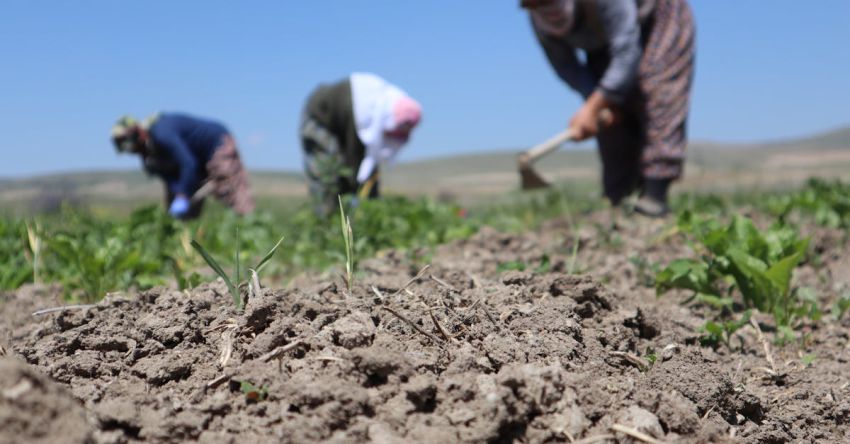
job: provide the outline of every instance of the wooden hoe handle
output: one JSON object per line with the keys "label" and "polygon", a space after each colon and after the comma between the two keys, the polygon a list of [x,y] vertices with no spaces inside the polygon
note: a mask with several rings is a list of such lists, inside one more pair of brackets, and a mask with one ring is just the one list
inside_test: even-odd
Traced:
{"label": "wooden hoe handle", "polygon": [[[575,141],[577,138],[576,130],[573,128],[567,128],[551,138],[531,148],[520,155],[520,164],[528,164],[545,155],[557,149],[559,146],[568,141]],[[609,109],[605,109],[600,112],[599,119],[599,124],[603,127],[609,126],[614,122],[613,114]]]}

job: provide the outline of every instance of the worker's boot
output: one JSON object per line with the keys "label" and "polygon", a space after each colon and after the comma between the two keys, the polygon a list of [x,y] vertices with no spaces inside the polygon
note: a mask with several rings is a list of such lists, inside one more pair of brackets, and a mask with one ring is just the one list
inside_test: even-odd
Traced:
{"label": "worker's boot", "polygon": [[672,181],[671,179],[645,179],[643,193],[634,206],[635,211],[643,215],[655,218],[662,218],[669,214],[670,210],[667,202],[669,187]]}

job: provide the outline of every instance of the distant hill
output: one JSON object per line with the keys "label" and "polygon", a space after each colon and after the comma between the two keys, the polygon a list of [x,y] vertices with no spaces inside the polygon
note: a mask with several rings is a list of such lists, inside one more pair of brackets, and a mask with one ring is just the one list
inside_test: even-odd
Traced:
{"label": "distant hill", "polygon": [[814,136],[807,137],[785,141],[777,142],[771,145],[767,145],[768,148],[772,147],[777,148],[788,148],[790,147],[804,149],[833,148],[846,148],[850,147],[850,127],[840,128]]}
{"label": "distant hill", "polygon": [[[0,188],[5,186],[21,188],[35,185],[50,186],[72,183],[77,186],[89,186],[111,181],[120,181],[130,185],[143,185],[151,180],[144,172],[137,170],[107,170],[105,171],[84,171],[41,175],[18,179],[0,179]],[[301,180],[301,174],[295,172],[277,171],[253,171],[251,175],[261,180],[286,181],[296,181]]]}
{"label": "distant hill", "polygon": [[[719,189],[784,186],[798,183],[811,176],[850,177],[850,126],[824,133],[792,140],[745,144],[729,144],[695,141],[688,146],[688,160],[683,188],[702,189]],[[516,156],[522,149],[468,154],[422,160],[400,164],[385,175],[386,187],[405,193],[451,194],[458,196],[495,194],[518,189]],[[595,150],[586,147],[563,149],[539,160],[535,167],[550,181],[590,181],[597,184],[599,176],[599,160]]]}
{"label": "distant hill", "polygon": [[[685,179],[681,188],[702,189],[719,189],[780,186],[795,184],[813,175],[850,178],[850,126],[804,138],[766,143],[742,144],[722,144],[696,141],[690,145]],[[503,150],[427,159],[401,163],[386,171],[382,179],[383,188],[392,192],[411,194],[448,194],[464,199],[505,193],[519,188],[516,161],[518,151]],[[162,186],[139,171],[92,171],[45,175],[21,179],[0,179],[0,207],[52,208],[62,202],[76,200],[134,205],[140,201],[155,201],[161,199]],[[598,184],[599,166],[596,150],[588,148],[560,150],[540,160],[535,167],[550,180]],[[252,186],[258,198],[299,199],[306,195],[305,182],[300,172],[272,171],[251,171]]]}
{"label": "distant hill", "polygon": [[843,127],[812,135],[780,140],[756,142],[752,143],[721,143],[709,141],[694,141],[689,149],[732,150],[800,150],[823,149],[841,149],[850,148],[850,127]]}

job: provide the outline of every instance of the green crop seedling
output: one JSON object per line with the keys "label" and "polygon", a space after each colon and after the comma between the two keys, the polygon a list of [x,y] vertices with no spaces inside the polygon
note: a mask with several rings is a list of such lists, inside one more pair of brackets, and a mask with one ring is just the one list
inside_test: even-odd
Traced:
{"label": "green crop seedling", "polygon": [[831,311],[831,316],[836,320],[841,320],[847,311],[850,310],[850,293],[841,296],[833,305]]}
{"label": "green crop seedling", "polygon": [[750,322],[752,311],[747,309],[738,319],[733,319],[722,321],[709,321],[700,329],[704,334],[701,338],[701,342],[705,345],[715,346],[721,343],[725,344],[727,348],[731,348],[731,338],[735,333]]}
{"label": "green crop seedling", "polygon": [[257,387],[248,381],[240,381],[240,390],[245,396],[247,402],[252,403],[263,401],[267,398],[268,394],[268,386]]}
{"label": "green crop seedling", "polygon": [[509,261],[505,262],[501,262],[497,264],[497,272],[502,273],[508,271],[526,271],[527,266],[524,262],[520,261]]}
{"label": "green crop seedling", "polygon": [[742,216],[735,216],[728,225],[722,226],[713,219],[704,219],[687,212],[679,219],[679,229],[694,236],[698,242],[697,249],[702,252],[698,259],[679,259],[672,262],[656,275],[656,291],[660,295],[674,288],[691,290],[695,300],[723,309],[730,309],[733,305],[733,290],[740,294],[744,305],[772,315],[778,327],[788,327],[805,312],[813,315],[817,312],[811,305],[813,301],[802,298],[791,287],[793,271],[805,256],[809,239],[799,239],[796,230],[786,225],[775,225],[764,231],[758,230],[752,221]]}
{"label": "green crop seedling", "polygon": [[[201,255],[206,262],[225,283],[237,309],[242,311],[243,305],[242,297],[233,281],[218,263],[197,240],[192,239],[191,243],[192,247]],[[236,273],[236,279],[238,279],[238,270]]]}
{"label": "green crop seedling", "polygon": [[812,354],[806,354],[801,357],[801,362],[802,362],[804,366],[808,367],[813,365],[817,358],[816,355]]}
{"label": "green crop seedling", "polygon": [[349,296],[351,294],[353,283],[354,259],[353,236],[350,219],[345,213],[341,197],[338,196],[340,213],[340,219],[342,235],[345,249],[345,268],[346,272],[345,281]]}
{"label": "green crop seedling", "polygon": [[[234,276],[232,280],[219,264],[212,256],[198,241],[193,239],[191,242],[192,247],[202,256],[205,261],[213,270],[225,283],[232,298],[236,309],[240,311],[244,309],[244,301],[241,295],[240,288],[241,281],[240,274],[240,253],[239,230],[237,226],[236,233],[236,240]],[[284,239],[282,236],[278,241],[263,258],[259,261],[257,265],[250,270],[257,274],[266,265],[273,256]]]}

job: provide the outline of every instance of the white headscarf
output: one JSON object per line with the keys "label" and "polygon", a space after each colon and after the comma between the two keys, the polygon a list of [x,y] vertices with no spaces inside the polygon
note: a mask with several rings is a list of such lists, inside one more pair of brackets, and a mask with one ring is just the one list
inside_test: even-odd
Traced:
{"label": "white headscarf", "polygon": [[530,13],[536,27],[545,34],[556,36],[564,36],[572,29],[574,22],[576,0],[555,0],[548,4],[534,7],[530,9]]}
{"label": "white headscarf", "polygon": [[393,107],[397,100],[406,96],[405,92],[376,75],[367,73],[353,73],[350,77],[353,110],[358,137],[366,148],[366,154],[358,169],[357,176],[357,181],[362,184],[370,177],[379,164],[392,162],[399,151],[406,141],[385,136],[385,132],[395,130],[397,125],[394,118]]}

